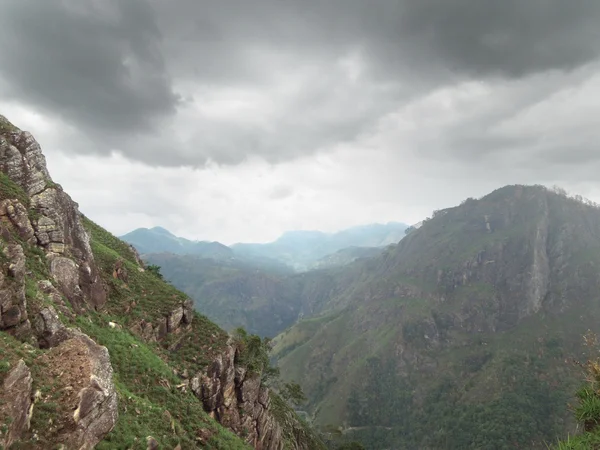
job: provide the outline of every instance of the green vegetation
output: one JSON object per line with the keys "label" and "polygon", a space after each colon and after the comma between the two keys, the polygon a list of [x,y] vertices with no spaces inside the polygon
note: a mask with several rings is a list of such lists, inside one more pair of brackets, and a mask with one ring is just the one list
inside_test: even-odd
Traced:
{"label": "green vegetation", "polygon": [[307,400],[306,396],[302,390],[301,386],[297,383],[292,382],[290,383],[284,383],[284,384],[280,391],[280,396],[287,402],[294,405],[299,406],[305,403]]}
{"label": "green vegetation", "polygon": [[150,264],[152,265],[147,265],[145,269],[149,273],[162,280],[164,279],[162,274],[160,271],[160,266]]}
{"label": "green vegetation", "polygon": [[28,197],[24,190],[10,179],[5,173],[0,171],[0,199],[16,199],[20,202],[26,207],[28,207],[30,202]]}
{"label": "green vegetation", "polygon": [[250,335],[242,328],[237,328],[233,335],[234,341],[237,351],[236,358],[236,362],[247,368],[250,374],[262,374],[263,380],[265,382],[274,377],[279,375],[279,371],[276,367],[272,367],[269,359],[270,343],[270,339],[266,338],[261,339],[258,335]]}
{"label": "green vegetation", "polygon": [[[179,442],[184,449],[198,444],[198,434],[210,437],[205,439],[208,448],[229,449],[247,448],[241,440],[219,425],[204,413],[201,402],[186,388],[182,388],[180,378],[172,371],[194,373],[204,370],[224,348],[229,337],[222,329],[200,314],[194,313],[192,322],[183,333],[169,333],[161,344],[146,344],[128,330],[142,320],[152,322],[162,319],[187,299],[185,295],[160,279],[160,267],[152,265],[140,272],[130,247],[87,219],[85,225],[91,236],[91,246],[105,282],[111,290],[105,313],[78,318],[77,325],[98,342],[108,348],[115,371],[116,384],[119,395],[120,418],[117,427],[97,448],[145,448],[145,442],[139,438],[151,435],[167,448],[172,448]],[[270,340],[249,334],[243,329],[237,329],[232,339],[236,347],[236,364],[247,367],[249,372],[261,375],[264,383],[278,375],[278,370],[269,364]],[[310,427],[304,423],[297,431],[298,418],[290,407],[280,405],[278,412],[286,411],[281,426],[290,441],[298,436],[304,439],[318,441]],[[114,276],[114,268],[118,262],[127,272],[127,283]],[[109,320],[119,325],[114,328],[108,327]]]}
{"label": "green vegetation", "polygon": [[238,438],[209,418],[203,410],[201,402],[190,392],[183,392],[177,387],[181,382],[164,360],[165,352],[157,345],[151,346],[141,341],[125,330],[109,327],[106,318],[99,314],[77,318],[77,325],[100,344],[108,348],[115,373],[115,381],[119,396],[119,420],[117,426],[97,448],[102,449],[125,448],[146,449],[145,436],[151,435],[167,448],[172,448],[179,444],[184,448],[191,448],[197,445],[197,437],[200,430],[207,430],[210,437],[209,444],[216,449],[243,449],[247,448]]}
{"label": "green vegetation", "polygon": [[[574,430],[574,423],[564,411],[576,384],[576,369],[565,362],[565,355],[579,355],[583,350],[578,336],[600,320],[599,296],[596,287],[600,281],[600,209],[560,196],[541,187],[509,186],[478,200],[468,200],[461,206],[440,211],[379,258],[353,264],[340,272],[330,272],[332,282],[304,292],[304,307],[318,316],[300,321],[275,339],[274,353],[284,381],[297,380],[308,398],[307,410],[321,430],[340,430],[339,442],[356,439],[369,448],[541,448]],[[596,399],[588,398],[584,417],[592,417]],[[326,291],[326,301],[309,303]],[[537,294],[532,293],[532,279],[540,286]]]}
{"label": "green vegetation", "polygon": [[589,331],[584,337],[585,343],[592,352],[586,362],[578,365],[583,369],[585,377],[585,383],[577,392],[577,405],[574,409],[574,415],[577,421],[582,427],[583,433],[575,436],[571,436],[555,445],[553,450],[577,450],[600,449],[600,358],[598,355],[598,339],[596,335]]}
{"label": "green vegetation", "polygon": [[4,116],[0,115],[0,134],[4,133],[15,132],[19,131],[19,129],[5,118]]}
{"label": "green vegetation", "polygon": [[325,447],[320,438],[318,438],[311,426],[304,420],[297,415],[284,399],[273,391],[270,391],[270,397],[271,403],[270,410],[273,416],[282,428],[284,437],[284,450],[291,450],[296,448],[295,443],[299,442],[303,443],[304,447],[311,450],[325,450]]}

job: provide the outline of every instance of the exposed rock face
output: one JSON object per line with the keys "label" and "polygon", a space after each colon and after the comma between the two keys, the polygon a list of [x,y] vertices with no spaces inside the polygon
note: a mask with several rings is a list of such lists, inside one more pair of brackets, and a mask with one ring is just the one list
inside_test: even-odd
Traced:
{"label": "exposed rock face", "polygon": [[262,386],[260,376],[255,374],[249,374],[245,368],[235,366],[236,350],[233,346],[228,346],[225,352],[218,356],[205,374],[198,374],[191,381],[190,386],[195,395],[202,400],[205,410],[223,425],[231,429],[237,434],[245,437],[246,442],[258,450],[281,450],[284,444],[281,427],[275,420],[269,410],[270,401],[268,388]]}
{"label": "exposed rock face", "polygon": [[7,433],[3,440],[0,441],[4,448],[8,448],[28,430],[33,409],[32,400],[32,377],[29,369],[22,359],[17,364],[8,374],[4,380],[3,387],[3,392],[0,392],[0,404],[4,404],[3,408],[13,420],[9,423]]}
{"label": "exposed rock face", "polygon": [[35,232],[28,216],[27,208],[17,200],[13,199],[6,199],[1,201],[0,202],[0,217],[5,218],[13,226],[20,237],[29,244],[36,244]]}
{"label": "exposed rock face", "polygon": [[47,169],[45,158],[41,151],[40,146],[29,132],[15,131],[4,135],[7,138],[0,140],[0,169],[5,173],[16,183],[22,187],[30,197],[44,190],[47,184],[51,179]]}
{"label": "exposed rock face", "polygon": [[131,251],[135,259],[135,260],[140,267],[140,268],[144,268],[146,266],[145,265],[139,253],[135,247],[133,245],[129,244],[130,251]]}
{"label": "exposed rock face", "polygon": [[77,204],[57,185],[51,179],[46,166],[46,162],[39,145],[30,133],[16,130],[0,135],[0,169],[25,191],[31,200],[31,207],[36,213],[36,218],[30,222],[25,207],[14,200],[6,200],[0,204],[0,216],[6,216],[18,231],[22,238],[43,247],[49,255],[56,257],[51,266],[51,273],[61,289],[76,310],[81,310],[87,307],[98,308],[106,302],[106,293],[95,265],[87,234],[83,226]]}
{"label": "exposed rock face", "polygon": [[131,331],[141,337],[148,342],[154,342],[162,340],[169,333],[177,333],[186,326],[192,323],[193,317],[193,303],[190,299],[186,299],[182,304],[178,306],[166,316],[155,323],[148,322],[142,319],[131,328]]}
{"label": "exposed rock face", "polygon": [[63,296],[53,284],[48,280],[42,280],[37,282],[38,290],[48,297],[59,311],[63,314],[67,316],[73,316],[72,312],[68,308],[63,300]]}
{"label": "exposed rock face", "polygon": [[75,330],[69,330],[71,337],[49,351],[47,355],[48,365],[59,386],[66,392],[62,400],[70,405],[69,411],[75,411],[66,416],[58,419],[67,431],[57,437],[57,441],[63,443],[67,448],[86,449],[91,449],[111,431],[115,425],[118,417],[117,396],[112,378],[113,372],[107,348],[97,344],[86,335]]}
{"label": "exposed rock face", "polygon": [[30,325],[27,313],[27,305],[25,293],[25,256],[23,252],[23,248],[18,244],[9,244],[2,250],[8,261],[2,265],[2,270],[0,270],[0,330],[5,330],[17,335],[30,329]]}
{"label": "exposed rock face", "polygon": [[123,262],[122,258],[115,263],[115,266],[113,272],[113,277],[119,279],[127,284],[128,280],[128,274]]}
{"label": "exposed rock face", "polygon": [[56,311],[52,306],[42,308],[34,320],[34,327],[40,348],[49,348],[54,347],[72,336],[71,331],[66,328],[60,320]]}

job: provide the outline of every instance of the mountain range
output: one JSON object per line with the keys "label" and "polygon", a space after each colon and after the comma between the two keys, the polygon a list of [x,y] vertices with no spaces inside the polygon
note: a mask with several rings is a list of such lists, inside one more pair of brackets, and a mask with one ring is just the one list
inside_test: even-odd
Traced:
{"label": "mountain range", "polygon": [[[398,237],[396,225],[371,226],[331,235],[309,232],[288,233],[272,244],[227,246],[183,240],[160,228],[132,234],[147,248],[161,251],[145,254],[149,267],[131,245],[120,240],[79,212],[77,205],[48,172],[44,157],[36,140],[0,116],[0,445],[5,448],[193,448],[281,450],[360,448],[476,449],[545,448],[577,430],[567,405],[579,400],[576,418],[588,433],[556,448],[593,448],[597,439],[597,379],[589,378],[590,387],[577,391],[582,364],[572,362],[592,358],[592,363],[583,365],[593,376],[597,349],[588,347],[600,321],[600,206],[577,196],[539,186],[507,185],[479,199],[468,199],[457,206],[439,210]],[[232,326],[229,333],[200,313],[207,312]],[[194,292],[195,302],[176,286]]]}
{"label": "mountain range", "polygon": [[272,355],[285,379],[299,382],[307,396],[306,414],[333,439],[358,439],[370,448],[474,449],[543,448],[575,429],[566,407],[580,379],[578,367],[569,361],[585,357],[582,335],[589,329],[596,330],[600,315],[600,209],[592,203],[543,186],[506,186],[478,199],[468,199],[458,206],[440,210],[410,230],[400,242],[346,264],[298,273],[276,274],[260,271],[214,275],[183,260],[171,265],[166,256],[152,255],[151,261],[162,266],[166,277],[178,285],[203,274],[202,286],[195,296],[197,307],[233,326],[241,323],[261,335],[276,335]]}
{"label": "mountain range", "polygon": [[162,227],[140,228],[121,236],[123,240],[131,244],[143,255],[161,253],[172,253],[178,255],[190,255],[217,260],[234,260],[255,265],[271,267],[278,265],[298,271],[303,271],[328,265],[328,257],[336,252],[352,247],[358,247],[370,249],[362,251],[357,249],[339,255],[331,260],[332,265],[344,264],[364,255],[376,253],[372,249],[384,247],[397,242],[404,237],[407,225],[395,222],[384,224],[372,224],[354,227],[334,233],[327,233],[319,231],[290,231],[285,233],[275,241],[263,244],[257,243],[238,243],[228,247],[217,242],[193,241],[176,236]]}

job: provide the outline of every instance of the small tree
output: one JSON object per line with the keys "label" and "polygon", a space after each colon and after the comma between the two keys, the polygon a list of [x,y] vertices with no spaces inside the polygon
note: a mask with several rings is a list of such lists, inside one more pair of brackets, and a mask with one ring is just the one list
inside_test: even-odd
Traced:
{"label": "small tree", "polygon": [[307,399],[301,387],[298,383],[290,382],[292,383],[285,383],[283,387],[280,392],[281,397],[286,401],[294,405],[299,406],[307,401]]}
{"label": "small tree", "polygon": [[162,280],[164,279],[162,274],[160,271],[161,267],[157,265],[148,265],[145,270],[158,278]]}
{"label": "small tree", "polygon": [[578,423],[582,426],[584,433],[576,436],[570,437],[565,441],[558,443],[554,448],[557,450],[579,450],[600,448],[600,358],[598,355],[598,337],[589,330],[584,337],[585,345],[592,349],[593,353],[585,363],[574,362],[584,370],[585,378],[585,382],[584,386],[580,388],[576,395],[579,403],[574,409],[575,417]]}

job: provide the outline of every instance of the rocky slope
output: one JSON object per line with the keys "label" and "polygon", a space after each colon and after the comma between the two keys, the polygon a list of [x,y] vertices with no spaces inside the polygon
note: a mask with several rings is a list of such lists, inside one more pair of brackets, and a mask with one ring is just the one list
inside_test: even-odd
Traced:
{"label": "rocky slope", "polygon": [[356,436],[375,448],[511,448],[515,447],[540,448],[569,430],[566,403],[572,392],[577,368],[567,362],[569,355],[581,355],[582,334],[588,329],[596,330],[600,312],[600,208],[538,186],[507,186],[479,200],[469,199],[460,206],[440,211],[382,256],[356,263],[331,278],[325,299],[311,304],[321,313],[300,322],[277,338],[275,352],[283,375],[300,381],[310,400],[309,410],[323,427],[341,428],[346,436]]}
{"label": "rocky slope", "polygon": [[221,329],[193,310],[191,299],[145,270],[136,251],[81,215],[75,202],[50,178],[39,145],[29,133],[21,131],[0,116],[0,354],[0,446],[26,448],[171,448],[216,448],[299,449],[320,448],[321,442],[280,398],[264,383],[269,363],[254,363],[243,340],[232,341]]}

